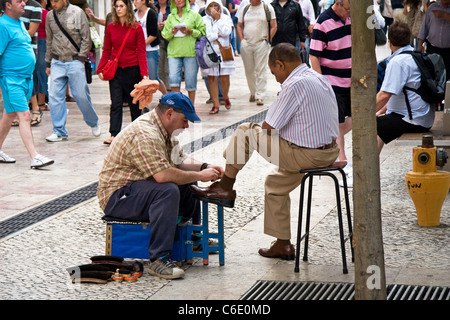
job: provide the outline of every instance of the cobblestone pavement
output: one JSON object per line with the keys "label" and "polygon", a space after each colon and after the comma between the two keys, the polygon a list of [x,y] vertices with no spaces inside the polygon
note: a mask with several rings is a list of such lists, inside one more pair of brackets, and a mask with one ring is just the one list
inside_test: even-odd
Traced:
{"label": "cobblestone pavement", "polygon": [[[192,266],[185,265],[186,279],[170,281],[150,276],[146,273],[134,283],[82,284],[72,284],[65,269],[72,266],[88,263],[91,256],[104,253],[105,237],[105,226],[100,219],[102,213],[95,198],[56,215],[0,241],[0,255],[2,259],[2,276],[0,280],[0,299],[62,299],[66,300],[93,299],[105,300],[118,299],[237,299],[249,289],[254,282],[261,279],[307,281],[332,281],[353,282],[353,265],[349,263],[350,275],[342,275],[335,204],[328,198],[332,187],[323,178],[313,186],[318,189],[318,201],[314,201],[313,214],[319,212],[310,239],[309,262],[301,262],[301,273],[296,275],[293,271],[293,262],[258,257],[257,248],[269,245],[271,239],[262,234],[263,188],[264,177],[273,168],[256,155],[239,175],[237,186],[238,198],[235,209],[225,209],[226,264],[222,267],[218,266],[217,257],[211,256],[209,266],[203,266],[199,258]],[[444,204],[440,226],[431,228],[418,227],[414,210],[404,184],[405,169],[410,163],[408,147],[388,149],[389,154],[382,163],[382,197],[383,231],[386,271],[388,283],[440,285],[450,286],[449,271],[450,236],[449,232],[450,218],[448,201]],[[202,158],[206,154],[215,156],[217,163],[221,163],[220,155],[225,141],[210,146],[195,156]],[[293,194],[293,212],[297,212],[298,200],[298,189]],[[204,290],[204,282],[217,284],[219,280],[221,285]],[[241,274],[246,280],[235,276],[244,270],[248,271]],[[292,220],[294,226],[296,220],[294,214]]]}

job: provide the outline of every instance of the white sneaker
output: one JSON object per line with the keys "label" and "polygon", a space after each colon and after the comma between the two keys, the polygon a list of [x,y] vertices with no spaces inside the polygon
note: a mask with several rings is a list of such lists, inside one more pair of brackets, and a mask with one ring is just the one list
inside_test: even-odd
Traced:
{"label": "white sneaker", "polygon": [[91,127],[92,131],[92,134],[96,137],[100,136],[101,134],[101,128],[98,124],[97,126]]}
{"label": "white sneaker", "polygon": [[48,158],[42,155],[38,154],[35,158],[31,160],[31,165],[30,163],[31,168],[39,168],[44,167],[50,165],[54,163],[54,160]]}
{"label": "white sneaker", "polygon": [[0,163],[15,163],[16,161],[15,159],[10,157],[4,153],[4,152],[0,150]]}
{"label": "white sneaker", "polygon": [[350,163],[347,163],[347,164],[343,169],[346,175],[352,175],[353,173],[353,169]]}
{"label": "white sneaker", "polygon": [[49,142],[55,142],[66,141],[68,140],[68,136],[61,136],[54,133],[53,132],[50,136],[46,137],[46,140]]}
{"label": "white sneaker", "polygon": [[[352,188],[353,186],[353,167],[349,164],[351,163],[347,163],[347,164],[343,169],[344,173],[346,174],[347,186],[348,188]],[[339,183],[339,184],[342,188],[344,186],[343,181],[344,180],[340,180]]]}

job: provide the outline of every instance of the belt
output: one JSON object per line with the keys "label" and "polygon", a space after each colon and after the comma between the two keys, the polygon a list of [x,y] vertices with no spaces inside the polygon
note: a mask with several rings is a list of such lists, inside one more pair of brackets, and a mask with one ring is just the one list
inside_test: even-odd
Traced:
{"label": "belt", "polygon": [[323,150],[329,149],[335,147],[336,145],[336,140],[334,140],[329,144],[327,144],[321,147],[316,148],[316,149]]}
{"label": "belt", "polygon": [[64,61],[68,62],[69,61],[78,60],[82,62],[84,62],[85,59],[77,55],[71,56],[73,57],[67,56],[60,56],[53,54],[52,53],[52,58],[53,58],[60,61]]}
{"label": "belt", "polygon": [[334,148],[336,145],[337,147],[336,140],[331,140],[333,141],[329,144],[324,145],[321,147],[316,148],[304,147],[299,146],[294,144],[295,143],[288,142],[290,146],[294,146],[299,148],[312,149],[324,150],[332,148]]}

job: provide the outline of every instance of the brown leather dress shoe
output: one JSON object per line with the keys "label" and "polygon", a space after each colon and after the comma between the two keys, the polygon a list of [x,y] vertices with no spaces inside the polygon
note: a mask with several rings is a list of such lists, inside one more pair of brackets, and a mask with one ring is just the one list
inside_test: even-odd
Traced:
{"label": "brown leather dress shoe", "polygon": [[259,249],[258,253],[262,256],[270,258],[280,258],[284,260],[293,260],[295,257],[295,249],[293,245],[292,244],[286,245],[280,245],[276,242],[274,242],[272,246],[268,249],[265,248]]}
{"label": "brown leather dress shoe", "polygon": [[220,205],[226,207],[230,207],[230,208],[234,207],[234,203],[236,196],[235,190],[229,191],[224,190],[219,186],[219,182],[215,182],[208,187],[200,187],[195,185],[191,185],[190,188],[193,193],[195,197],[203,201]]}

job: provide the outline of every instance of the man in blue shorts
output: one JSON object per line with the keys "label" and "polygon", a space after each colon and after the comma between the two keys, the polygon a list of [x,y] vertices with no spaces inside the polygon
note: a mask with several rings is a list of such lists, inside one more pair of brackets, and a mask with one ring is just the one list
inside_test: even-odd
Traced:
{"label": "man in blue shorts", "polygon": [[3,116],[0,122],[0,163],[13,163],[16,161],[1,151],[3,143],[9,132],[13,120],[17,117],[19,120],[19,132],[23,142],[31,158],[31,168],[38,168],[50,165],[54,163],[54,161],[42,155],[38,154],[35,148],[30,123],[30,113],[28,105],[33,89],[33,80],[32,76],[35,65],[35,55],[31,46],[31,39],[23,23],[20,18],[24,11],[25,3],[21,0],[0,0],[0,8],[4,13],[0,18],[0,84],[3,96],[4,105]]}

